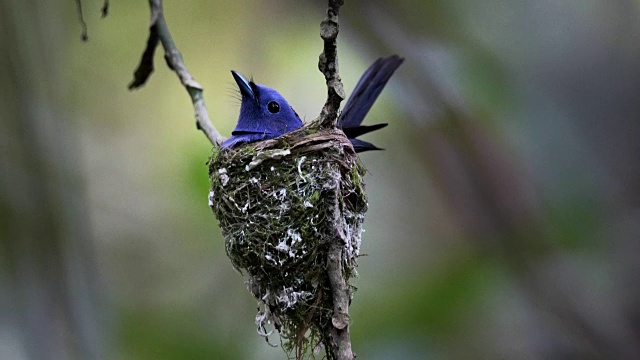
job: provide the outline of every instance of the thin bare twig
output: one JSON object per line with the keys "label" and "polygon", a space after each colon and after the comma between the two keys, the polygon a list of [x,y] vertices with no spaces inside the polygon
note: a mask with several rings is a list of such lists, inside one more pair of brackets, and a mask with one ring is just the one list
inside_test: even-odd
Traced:
{"label": "thin bare twig", "polygon": [[219,147],[225,139],[222,136],[213,125],[209,117],[204,100],[202,87],[190,74],[185,65],[181,54],[174,42],[171,35],[163,13],[162,0],[149,0],[151,12],[150,32],[146,47],[144,51],[139,65],[134,74],[134,78],[129,85],[129,89],[136,89],[144,85],[155,68],[153,63],[155,50],[159,42],[161,42],[165,51],[165,60],[170,69],[174,71],[178,76],[182,84],[186,89],[190,96],[194,107],[196,120],[196,125],[198,129],[203,131],[209,140],[215,147]]}
{"label": "thin bare twig", "polygon": [[156,49],[159,42],[158,29],[153,20],[153,14],[152,17],[152,23],[149,29],[149,36],[139,64],[134,73],[134,79],[129,83],[128,88],[131,90],[136,89],[144,85],[154,70],[154,58]]}
{"label": "thin bare twig", "polygon": [[81,0],[75,0],[76,4],[78,17],[82,28],[81,37],[82,41],[88,41],[88,36],[87,25],[85,21],[82,8],[82,4]]}
{"label": "thin bare twig", "polygon": [[344,2],[343,0],[329,0],[326,18],[321,23],[321,28],[320,35],[324,42],[323,52],[320,54],[318,66],[320,71],[324,74],[328,91],[328,97],[322,109],[319,119],[321,126],[328,128],[335,128],[337,125],[338,112],[341,102],[345,97],[344,89],[339,74],[337,48],[337,37],[339,30],[338,16],[340,8]]}
{"label": "thin bare twig", "polygon": [[101,7],[102,18],[104,18],[107,16],[108,16],[110,5],[110,1],[108,0],[104,0],[102,8]]}

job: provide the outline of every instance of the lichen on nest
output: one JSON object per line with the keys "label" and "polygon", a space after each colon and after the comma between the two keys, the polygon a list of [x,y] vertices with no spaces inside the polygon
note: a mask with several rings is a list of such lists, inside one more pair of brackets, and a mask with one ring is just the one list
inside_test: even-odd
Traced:
{"label": "lichen on nest", "polygon": [[322,328],[330,324],[333,309],[330,283],[326,274],[327,250],[338,234],[346,240],[342,254],[343,273],[346,280],[355,276],[361,241],[362,225],[367,207],[363,178],[365,171],[347,138],[338,130],[319,130],[314,123],[275,139],[253,143],[235,148],[215,151],[208,163],[211,186],[209,203],[219,222],[225,241],[227,254],[235,268],[248,276],[246,282],[249,290],[260,303],[256,324],[261,335],[269,336],[268,325],[272,325],[279,331],[285,350],[303,352],[318,345],[322,338]]}

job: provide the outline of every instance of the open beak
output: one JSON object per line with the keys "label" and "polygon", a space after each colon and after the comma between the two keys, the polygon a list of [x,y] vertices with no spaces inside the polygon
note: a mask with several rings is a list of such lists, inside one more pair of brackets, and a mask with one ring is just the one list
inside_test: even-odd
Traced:
{"label": "open beak", "polygon": [[246,96],[250,98],[255,100],[255,95],[249,83],[242,75],[237,72],[233,70],[231,72],[238,86],[243,97]]}

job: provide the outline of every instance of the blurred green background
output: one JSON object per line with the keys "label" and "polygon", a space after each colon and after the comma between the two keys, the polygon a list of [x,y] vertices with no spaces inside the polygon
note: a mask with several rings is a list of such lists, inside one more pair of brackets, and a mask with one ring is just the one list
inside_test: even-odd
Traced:
{"label": "blurred green background", "polygon": [[[396,53],[406,57],[365,122],[389,122],[391,126],[366,138],[387,151],[363,154],[370,203],[356,293],[351,307],[353,347],[361,359],[640,359],[640,121],[640,2],[629,0],[484,0],[381,1],[347,0],[341,12],[340,71],[348,95],[366,67],[378,57]],[[73,1],[1,0],[0,15],[0,359],[283,359],[283,350],[269,346],[254,330],[255,303],[227,258],[216,221],[207,206],[207,160],[212,146],[195,127],[190,100],[157,51],[155,72],[145,88],[132,92],[126,90],[146,41],[149,13],[147,1],[112,1],[109,17],[100,20],[101,1],[82,2],[90,40],[84,44]],[[165,16],[190,71],[204,87],[207,105],[214,124],[226,137],[234,127],[239,109],[231,68],[280,91],[305,120],[316,118],[325,99],[325,85],[316,63],[322,47],[318,26],[324,15],[324,1],[203,1],[165,2]]]}

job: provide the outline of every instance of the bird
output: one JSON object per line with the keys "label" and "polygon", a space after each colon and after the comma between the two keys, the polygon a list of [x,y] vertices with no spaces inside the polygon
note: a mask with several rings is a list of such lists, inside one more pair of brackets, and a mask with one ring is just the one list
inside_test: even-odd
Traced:
{"label": "bird", "polygon": [[[243,144],[275,138],[301,128],[304,124],[298,115],[282,95],[275,90],[266,86],[257,84],[252,79],[248,80],[236,71],[231,70],[233,77],[239,88],[241,95],[241,106],[237,124],[232,132],[232,136],[223,142],[222,149],[230,148]],[[386,127],[388,123],[383,123],[372,125],[361,125],[366,115],[390,78],[398,67],[403,63],[404,59],[396,54],[388,57],[377,59],[365,72],[361,77],[340,114],[337,123],[350,141],[357,153],[373,150],[384,150],[368,142],[356,138],[367,133]]]}

